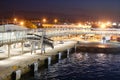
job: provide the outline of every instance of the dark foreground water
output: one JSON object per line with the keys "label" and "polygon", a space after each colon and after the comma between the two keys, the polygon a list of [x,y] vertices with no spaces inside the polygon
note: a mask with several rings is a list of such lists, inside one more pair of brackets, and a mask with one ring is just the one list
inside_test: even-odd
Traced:
{"label": "dark foreground water", "polygon": [[37,75],[36,79],[30,78],[32,79],[25,79],[28,80],[120,80],[120,54],[112,54],[96,53],[75,53],[71,55],[69,56],[71,57],[61,60],[60,62],[53,65],[49,67],[49,68],[39,72]]}

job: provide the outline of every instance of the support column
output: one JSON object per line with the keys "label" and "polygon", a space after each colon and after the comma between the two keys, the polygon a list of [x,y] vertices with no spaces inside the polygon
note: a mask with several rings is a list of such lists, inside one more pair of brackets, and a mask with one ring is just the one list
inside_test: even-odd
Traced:
{"label": "support column", "polygon": [[21,46],[22,44],[22,49],[21,54],[23,54],[24,48],[24,43],[22,41]]}
{"label": "support column", "polygon": [[45,52],[45,43],[43,46],[44,54]]}
{"label": "support column", "polygon": [[35,46],[36,43],[34,41],[33,45],[34,53],[36,53],[36,44]]}
{"label": "support column", "polygon": [[43,47],[43,43],[44,31],[42,31],[41,43],[41,53],[42,55]]}
{"label": "support column", "polygon": [[8,57],[12,56],[10,54],[10,50],[11,46],[12,45],[8,44]]}
{"label": "support column", "polygon": [[31,55],[33,51],[33,42],[31,42]]}
{"label": "support column", "polygon": [[40,49],[41,45],[40,46],[40,42],[38,42],[38,49]]}

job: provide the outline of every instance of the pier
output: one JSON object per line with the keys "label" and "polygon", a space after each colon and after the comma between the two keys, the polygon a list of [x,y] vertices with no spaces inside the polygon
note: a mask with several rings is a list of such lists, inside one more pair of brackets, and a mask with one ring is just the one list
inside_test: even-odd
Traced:
{"label": "pier", "polygon": [[[19,77],[24,74],[30,71],[31,69],[31,67],[30,66],[37,62],[39,66],[39,67],[49,63],[45,61],[49,58],[54,60],[59,53],[59,52],[66,51],[72,48],[78,49],[81,51],[95,52],[97,49],[97,52],[120,52],[120,51],[118,48],[120,47],[118,43],[116,45],[116,41],[115,43],[105,41],[104,44],[102,38],[106,36],[110,36],[114,35],[119,36],[120,34],[119,30],[113,30],[111,33],[111,30],[102,31],[90,29],[91,28],[86,29],[82,28],[45,28],[43,29],[36,29],[17,31],[8,31],[0,32],[0,45],[1,49],[0,58],[0,72],[1,70],[0,76],[0,80],[12,80],[12,76],[13,72],[20,70],[20,74],[21,73]],[[100,38],[98,39],[92,36],[92,38],[91,39],[91,34],[96,35],[100,35]],[[62,53],[66,55],[68,53]],[[14,24],[13,26],[15,26]]]}

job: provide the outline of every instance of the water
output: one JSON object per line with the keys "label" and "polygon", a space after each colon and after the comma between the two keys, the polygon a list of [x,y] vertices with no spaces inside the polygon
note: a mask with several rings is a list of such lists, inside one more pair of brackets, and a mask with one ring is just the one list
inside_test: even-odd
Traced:
{"label": "water", "polygon": [[53,65],[49,67],[49,68],[39,72],[37,75],[36,79],[35,79],[32,78],[27,80],[120,80],[120,54],[112,54],[96,53],[84,53],[80,52],[82,53],[75,53],[71,55],[69,56],[71,57],[61,60],[60,62]]}

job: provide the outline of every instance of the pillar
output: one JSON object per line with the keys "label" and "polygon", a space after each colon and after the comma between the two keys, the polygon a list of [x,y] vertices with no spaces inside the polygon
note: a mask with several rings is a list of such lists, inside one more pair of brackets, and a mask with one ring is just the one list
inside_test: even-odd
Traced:
{"label": "pillar", "polygon": [[42,31],[41,43],[41,53],[42,55],[43,48],[43,44],[44,32]]}
{"label": "pillar", "polygon": [[31,53],[32,55],[33,47],[33,41],[31,44]]}
{"label": "pillar", "polygon": [[10,50],[11,46],[12,45],[8,44],[8,57],[10,57]]}
{"label": "pillar", "polygon": [[21,54],[23,54],[24,47],[24,43],[23,42],[21,43],[22,47],[21,45],[22,49]]}

